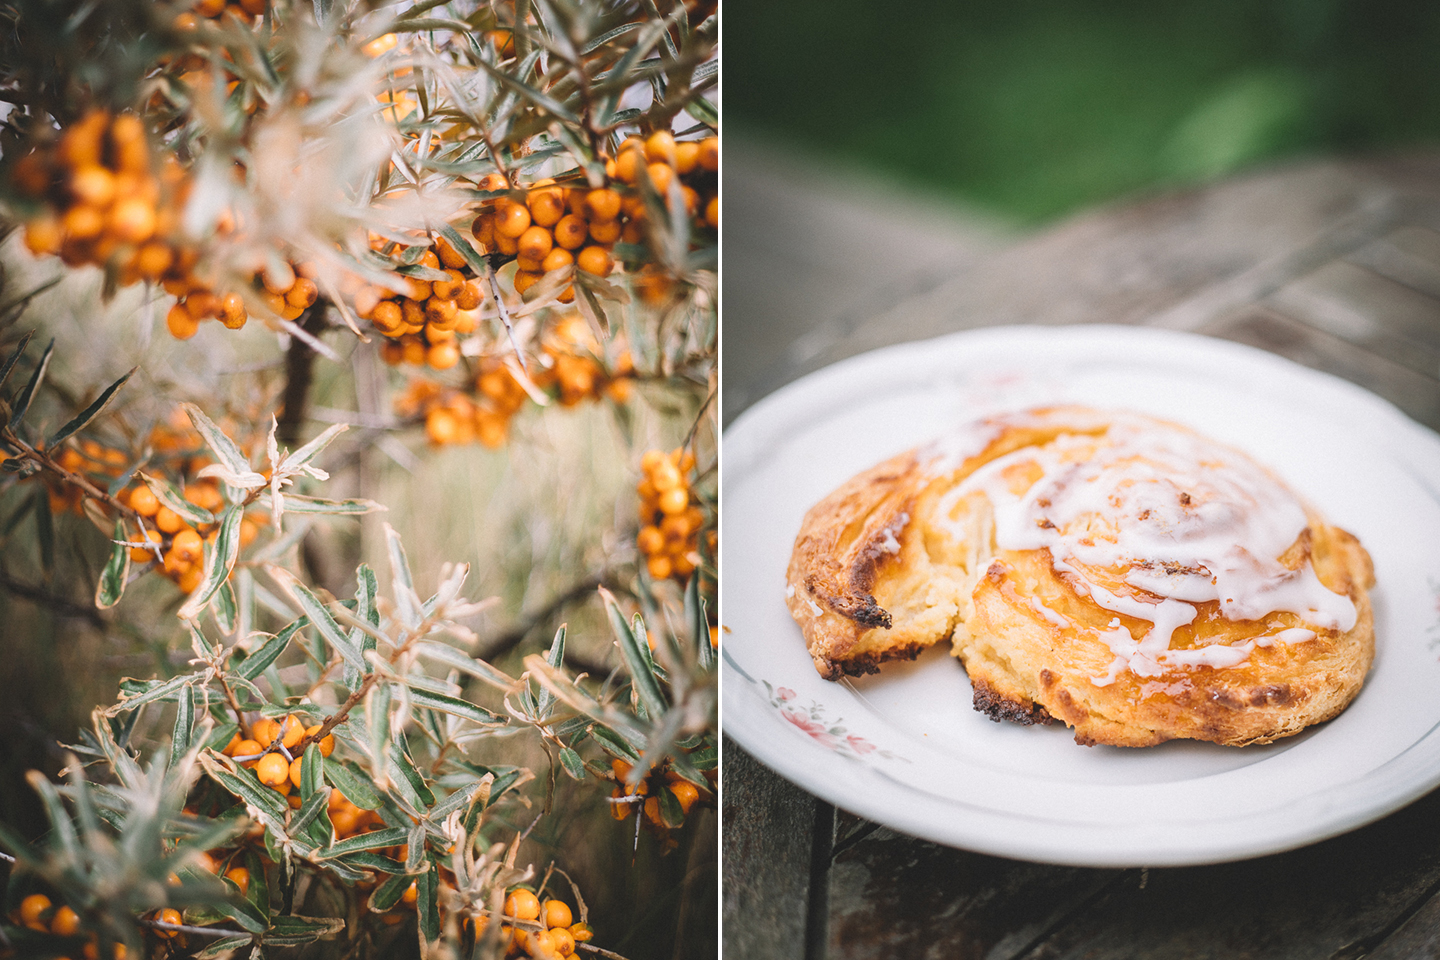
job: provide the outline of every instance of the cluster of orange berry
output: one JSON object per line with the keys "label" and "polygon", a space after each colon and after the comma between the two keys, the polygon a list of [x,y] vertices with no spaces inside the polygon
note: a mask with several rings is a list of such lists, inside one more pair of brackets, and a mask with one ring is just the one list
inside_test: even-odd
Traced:
{"label": "cluster of orange berry", "polygon": [[[221,752],[235,759],[241,766],[252,769],[261,783],[288,797],[291,807],[299,808],[301,802],[298,794],[291,795],[292,787],[300,787],[302,768],[302,753],[290,753],[304,738],[320,733],[322,724],[306,725],[297,715],[289,714],[278,721],[264,716],[250,724],[251,738],[244,738],[238,731]],[[350,803],[336,791],[331,794],[332,823],[339,835],[342,826],[334,819],[341,803]],[[334,734],[329,734],[318,742],[320,753],[328,757],[335,747]],[[351,832],[359,832],[360,808],[356,808],[355,824],[346,823]]]}
{"label": "cluster of orange berry", "polygon": [[[11,913],[11,920],[17,924],[41,933],[49,933],[56,936],[71,937],[80,932],[80,917],[74,909],[67,905],[54,906],[50,898],[44,894],[36,893],[25,896],[16,910]],[[92,934],[81,955],[87,960],[98,960],[99,952],[97,938]],[[113,960],[124,960],[127,953],[125,946],[117,943],[113,947]],[[174,914],[174,920],[156,917],[164,922],[180,923],[178,911],[166,910],[167,914]],[[62,957],[57,960],[68,960]]]}
{"label": "cluster of orange berry", "polygon": [[244,23],[250,24],[266,13],[268,6],[267,0],[234,0],[228,3],[224,0],[198,0],[191,11],[180,13],[175,22],[175,28],[180,29],[192,29],[197,23],[196,18],[218,20],[224,17],[227,13]]}
{"label": "cluster of orange berry", "polygon": [[657,581],[673,577],[684,581],[698,566],[698,535],[704,524],[704,513],[693,498],[686,476],[694,470],[695,459],[692,453],[678,448],[668,454],[658,450],[647,451],[640,462],[644,477],[636,487],[641,500],[642,525],[636,539],[637,547],[645,557],[648,573]]}
{"label": "cluster of orange berry", "polygon": [[[448,369],[459,363],[460,353],[456,335],[474,332],[478,321],[478,310],[484,298],[479,282],[466,275],[466,260],[441,237],[417,261],[427,269],[444,273],[447,278],[428,281],[406,276],[399,278],[406,288],[403,294],[369,285],[361,285],[353,294],[357,315],[371,323],[387,340],[382,349],[382,358],[389,364],[426,364],[435,369]],[[371,246],[384,247],[383,241],[374,240]]]}
{"label": "cluster of orange berry", "polygon": [[[165,574],[177,584],[181,591],[188,594],[198,586],[203,575],[203,543],[213,543],[218,533],[218,523],[193,527],[175,511],[164,505],[148,486],[140,484],[118,494],[117,498],[141,516],[153,521],[155,529],[144,529],[141,539],[159,545],[162,552],[159,562]],[[186,500],[213,513],[223,508],[225,501],[216,481],[201,480],[187,486],[183,495]],[[264,519],[246,516],[240,522],[239,539],[242,547],[247,546],[254,540]],[[148,547],[130,547],[131,563],[144,563],[156,560],[155,552]]]}
{"label": "cluster of orange berry", "polygon": [[165,240],[177,228],[179,208],[173,195],[184,176],[177,163],[167,164],[159,178],[153,174],[146,128],[135,114],[112,115],[109,111],[94,108],[61,134],[17,159],[9,174],[11,183],[20,196],[46,204],[43,211],[26,223],[25,242],[34,254],[59,254],[68,265],[105,264],[117,259],[122,283],[161,279],[176,262],[180,252]]}
{"label": "cluster of orange berry", "polygon": [[[571,908],[562,900],[550,898],[542,903],[533,891],[523,886],[509,890],[503,910],[506,919],[537,923],[542,929],[532,930],[508,924],[501,927],[500,932],[508,956],[528,956],[541,960],[554,960],[575,955],[576,944],[589,941],[594,935],[586,922],[575,922]],[[484,932],[489,918],[481,917],[472,922],[474,933],[477,937]]]}
{"label": "cluster of orange berry", "polygon": [[[54,458],[57,464],[69,472],[96,478],[113,479],[123,473],[129,459],[122,450],[105,447],[94,440],[86,439],[75,445],[68,445]],[[49,489],[49,504],[52,515],[68,512],[81,513],[84,494],[80,487],[63,483],[46,473],[45,481]]]}
{"label": "cluster of orange berry", "polygon": [[[428,440],[437,445],[464,444],[477,441],[494,450],[506,443],[510,419],[523,408],[530,395],[501,356],[480,357],[474,388],[475,396],[417,377],[393,401],[397,414],[404,417],[424,416]],[[600,361],[601,349],[583,319],[574,312],[556,320],[542,341],[541,352],[528,379],[537,390],[552,390],[561,405],[569,408],[589,399],[608,398],[617,403],[627,402],[631,394],[634,369],[629,351],[622,351],[608,370]]]}
{"label": "cluster of orange berry", "polygon": [[616,757],[611,763],[613,777],[617,783],[611,794],[611,814],[615,820],[624,820],[634,812],[637,804],[642,806],[644,819],[652,827],[664,832],[668,828],[661,811],[658,791],[667,790],[673,794],[683,814],[688,816],[689,811],[701,796],[700,789],[671,769],[657,768],[633,787],[625,782],[634,767],[629,763]]}

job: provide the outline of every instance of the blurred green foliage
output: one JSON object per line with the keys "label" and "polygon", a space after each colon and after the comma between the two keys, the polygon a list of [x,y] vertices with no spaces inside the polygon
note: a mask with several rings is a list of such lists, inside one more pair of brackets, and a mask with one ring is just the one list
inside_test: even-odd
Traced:
{"label": "blurred green foliage", "polygon": [[748,135],[836,154],[1030,224],[1146,187],[1200,182],[1263,161],[1294,156],[1357,152],[1440,141],[1440,6],[1421,0],[1194,0],[1160,4],[1121,0],[1032,0],[1010,4],[920,0],[902,5],[850,0],[731,0],[726,9],[729,36],[744,38],[727,51],[726,119]]}

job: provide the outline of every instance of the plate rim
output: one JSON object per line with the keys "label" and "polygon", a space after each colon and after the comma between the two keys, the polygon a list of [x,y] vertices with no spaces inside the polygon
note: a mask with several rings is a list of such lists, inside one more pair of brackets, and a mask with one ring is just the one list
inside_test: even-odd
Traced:
{"label": "plate rim", "polygon": [[[993,825],[1019,818],[987,807],[982,830],[960,818],[935,819],[942,808],[963,805],[954,799],[919,792],[913,785],[892,779],[895,788],[856,792],[797,772],[780,738],[766,737],[762,710],[747,711],[736,700],[750,694],[764,702],[752,678],[726,653],[722,642],[721,698],[722,741],[731,737],[757,760],[814,795],[875,822],[924,839],[989,854],[1039,862],[1092,867],[1179,866],[1226,862],[1273,854],[1336,836],[1387,816],[1440,785],[1440,723],[1372,770],[1289,800],[1281,809],[1301,808],[1273,823],[1275,808],[1226,820],[1231,837],[1207,837],[1201,845],[1148,834],[1120,844],[1085,841],[1055,848],[1053,840],[993,831]],[[1141,362],[1136,355],[1189,345],[1207,353],[1204,364],[1222,359],[1258,369],[1277,370],[1325,393],[1327,402],[1352,416],[1383,422],[1386,433],[1374,445],[1390,454],[1420,485],[1440,501],[1440,437],[1388,402],[1355,383],[1251,346],[1191,332],[1119,325],[1011,326],[978,328],[884,347],[842,360],[793,381],[744,410],[722,434],[721,509],[721,624],[726,622],[724,503],[727,476],[746,473],[755,456],[783,438],[776,435],[808,408],[829,406],[835,393],[855,393],[868,368],[882,369],[912,354],[937,354],[969,345],[984,349],[1021,349],[1035,338],[1061,339],[1091,350],[1109,340],[1124,339],[1128,362]],[[847,769],[872,779],[887,777],[876,767],[845,755]],[[1082,841],[1086,826],[1051,820],[1049,827],[1062,827]],[[1248,819],[1264,818],[1264,830],[1247,828]],[[893,804],[897,791],[914,802]],[[738,465],[729,458],[732,447],[738,444]],[[1114,833],[1113,824],[1091,832]]]}

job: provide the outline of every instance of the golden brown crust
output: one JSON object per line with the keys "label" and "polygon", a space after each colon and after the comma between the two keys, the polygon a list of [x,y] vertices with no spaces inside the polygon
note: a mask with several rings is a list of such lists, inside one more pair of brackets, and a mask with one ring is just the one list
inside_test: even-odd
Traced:
{"label": "golden brown crust", "polygon": [[1197,602],[1195,621],[1174,631],[1170,649],[1249,644],[1254,647],[1243,662],[1223,667],[1192,665],[1145,676],[1112,667],[1116,651],[1102,639],[1119,622],[1138,639],[1150,624],[1103,608],[1056,567],[1048,550],[1000,550],[994,543],[992,505],[983,497],[945,498],[967,474],[1003,454],[1046,443],[1068,429],[1096,435],[1094,410],[1039,413],[1000,430],[979,454],[937,470],[928,453],[912,450],[859,475],[820,502],[807,514],[790,561],[788,602],[818,671],[827,678],[875,672],[886,659],[912,658],[929,645],[950,638],[973,683],[976,709],[996,718],[1026,723],[1064,721],[1080,743],[1143,747],[1179,737],[1233,745],[1270,742],[1337,715],[1356,695],[1372,662],[1374,638],[1368,588],[1374,583],[1370,559],[1356,538],[1307,510],[1308,525],[1278,561],[1292,571],[1308,563],[1324,587],[1353,601],[1357,615],[1351,630],[1323,629],[1292,613],[1274,612],[1255,620],[1228,620],[1217,601]]}

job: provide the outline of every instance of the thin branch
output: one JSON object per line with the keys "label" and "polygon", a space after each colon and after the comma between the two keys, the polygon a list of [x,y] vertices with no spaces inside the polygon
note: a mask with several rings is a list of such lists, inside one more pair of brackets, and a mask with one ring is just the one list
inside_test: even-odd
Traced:
{"label": "thin branch", "polygon": [[0,569],[0,584],[7,592],[47,607],[65,616],[86,620],[100,630],[108,626],[106,619],[92,607],[46,591],[39,587],[16,580],[4,571]]}

